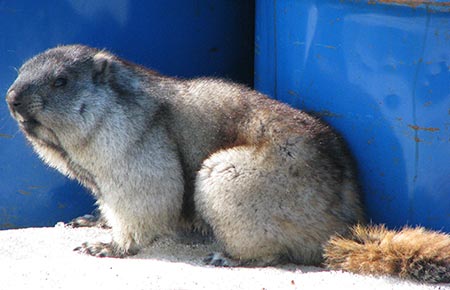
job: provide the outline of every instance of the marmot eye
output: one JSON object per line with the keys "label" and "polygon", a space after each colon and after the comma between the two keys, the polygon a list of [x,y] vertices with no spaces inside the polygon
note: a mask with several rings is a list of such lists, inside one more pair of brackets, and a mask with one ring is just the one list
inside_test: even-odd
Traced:
{"label": "marmot eye", "polygon": [[53,86],[56,87],[62,87],[66,85],[67,83],[67,79],[63,77],[58,77],[60,78],[55,78],[57,79],[53,82]]}

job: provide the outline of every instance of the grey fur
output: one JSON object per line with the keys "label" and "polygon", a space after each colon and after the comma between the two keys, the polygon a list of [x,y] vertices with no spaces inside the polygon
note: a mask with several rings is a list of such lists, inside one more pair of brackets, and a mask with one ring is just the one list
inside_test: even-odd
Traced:
{"label": "grey fur", "polygon": [[113,245],[84,245],[85,252],[95,255],[121,256],[134,253],[160,236],[172,234],[186,227],[206,231],[210,228],[228,256],[234,260],[233,265],[268,265],[286,261],[315,265],[322,261],[322,247],[333,234],[347,234],[350,225],[363,221],[353,162],[342,139],[325,124],[305,113],[280,103],[246,87],[221,80],[206,78],[183,80],[164,76],[118,58],[108,52],[77,45],[57,47],[34,57],[22,66],[17,79],[8,91],[7,100],[12,114],[40,157],[48,164],[91,189],[97,199],[100,210],[113,230]]}

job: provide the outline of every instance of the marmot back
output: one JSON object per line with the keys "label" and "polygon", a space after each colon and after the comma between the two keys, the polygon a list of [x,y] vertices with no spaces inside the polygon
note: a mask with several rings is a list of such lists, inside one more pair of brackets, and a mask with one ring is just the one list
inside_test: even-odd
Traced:
{"label": "marmot back", "polygon": [[[334,235],[349,236],[351,226],[364,223],[363,214],[353,161],[342,138],[323,122],[305,113],[270,99],[264,95],[243,86],[215,79],[182,80],[164,76],[118,58],[110,53],[85,46],[74,45],[54,48],[34,57],[23,65],[15,82],[8,91],[7,100],[11,113],[36,151],[46,163],[72,178],[76,178],[93,192],[101,212],[113,231],[113,243],[86,243],[78,250],[92,255],[121,257],[133,254],[159,237],[187,230],[211,231],[223,247],[222,255],[214,254],[207,258],[207,263],[218,265],[263,266],[286,262],[318,265],[323,262],[323,246],[328,244],[326,256],[330,266],[359,272],[344,263],[357,247],[342,252],[343,243],[329,242]],[[449,264],[448,252],[434,261],[437,256],[420,256],[417,263],[437,263],[448,270]],[[448,277],[437,271],[433,279],[409,275],[420,280],[447,281]],[[386,272],[374,271],[369,273],[402,275],[398,267]],[[394,252],[401,263],[406,257],[400,252]],[[437,234],[445,244],[450,238],[442,234]],[[430,234],[416,229],[418,237]],[[374,259],[367,262],[376,265],[380,260]]]}

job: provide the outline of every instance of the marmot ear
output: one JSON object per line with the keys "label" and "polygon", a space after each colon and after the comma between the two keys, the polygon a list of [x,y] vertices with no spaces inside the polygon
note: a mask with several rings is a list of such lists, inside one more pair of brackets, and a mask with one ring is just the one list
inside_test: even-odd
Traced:
{"label": "marmot ear", "polygon": [[108,79],[108,75],[110,74],[111,66],[114,60],[113,59],[110,55],[104,52],[100,52],[93,56],[93,65],[92,78],[94,83],[102,83],[107,81]]}

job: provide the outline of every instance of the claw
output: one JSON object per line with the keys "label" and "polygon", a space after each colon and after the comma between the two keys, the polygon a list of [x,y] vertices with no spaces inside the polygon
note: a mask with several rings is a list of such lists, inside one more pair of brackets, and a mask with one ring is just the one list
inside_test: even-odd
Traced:
{"label": "claw", "polygon": [[106,222],[99,212],[96,211],[92,214],[87,214],[83,216],[74,219],[67,224],[67,226],[74,228],[85,227],[92,227],[109,228]]}
{"label": "claw", "polygon": [[74,251],[78,252],[80,253],[102,258],[107,257],[122,258],[128,255],[125,254],[118,251],[117,250],[112,243],[103,243],[99,242],[95,243],[89,243],[85,242],[80,246],[75,248]]}

